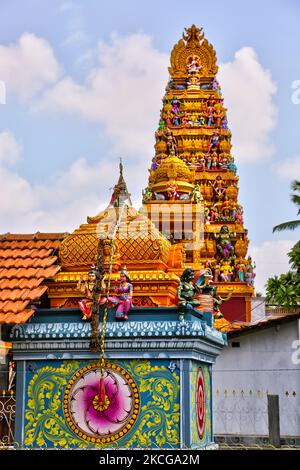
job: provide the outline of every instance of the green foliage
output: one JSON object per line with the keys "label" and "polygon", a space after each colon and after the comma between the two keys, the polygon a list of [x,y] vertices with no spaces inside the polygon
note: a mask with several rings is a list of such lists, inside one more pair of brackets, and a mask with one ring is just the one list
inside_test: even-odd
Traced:
{"label": "green foliage", "polygon": [[300,241],[298,241],[288,253],[289,259],[290,257],[289,263],[291,264],[291,268],[294,270],[296,270],[300,275]]}
{"label": "green foliage", "polygon": [[[300,227],[300,220],[292,220],[294,221],[290,221],[282,223],[278,225],[273,228],[273,233],[277,231],[278,232],[285,230],[294,230],[299,227]],[[299,215],[300,213],[300,195],[296,194],[292,194],[291,197],[292,202],[298,207],[298,210],[297,215]],[[300,181],[296,180],[294,180],[291,185],[291,189],[296,192],[300,192]]]}
{"label": "green foliage", "polygon": [[286,274],[282,274],[268,279],[266,287],[266,301],[268,304],[277,305],[290,309],[300,306],[300,275],[296,272],[290,271]]}
{"label": "green foliage", "polygon": [[[288,253],[291,269],[287,274],[283,274],[268,279],[266,286],[266,302],[269,304],[278,305],[288,309],[294,309],[300,306],[300,241],[298,241]],[[291,194],[291,200],[298,208],[297,216],[300,214],[300,195],[296,193],[300,191],[300,181],[294,180],[291,185],[291,189],[297,194]],[[293,230],[300,227],[300,219],[279,224],[273,228],[273,232],[280,231],[288,229]]]}

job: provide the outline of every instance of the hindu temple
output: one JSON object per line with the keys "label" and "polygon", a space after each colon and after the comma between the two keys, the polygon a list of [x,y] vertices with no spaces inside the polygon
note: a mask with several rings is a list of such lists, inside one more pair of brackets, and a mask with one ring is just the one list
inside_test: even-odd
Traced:
{"label": "hindu temple", "polygon": [[125,181],[123,163],[120,163],[118,180],[105,210],[88,218],[72,233],[37,233],[29,235],[7,234],[0,236],[0,320],[7,351],[7,363],[16,370],[16,403],[17,408],[15,441],[19,447],[27,448],[213,448],[211,375],[213,363],[226,344],[226,332],[234,322],[250,320],[250,305],[254,290],[254,264],[247,254],[249,240],[243,221],[243,209],[238,200],[239,180],[236,163],[231,151],[231,136],[221,89],[217,79],[218,66],[214,49],[204,36],[203,30],[191,25],[171,51],[169,75],[155,134],[154,156],[150,165],[148,183],[142,194],[143,208],[138,212],[132,205],[130,191]]}

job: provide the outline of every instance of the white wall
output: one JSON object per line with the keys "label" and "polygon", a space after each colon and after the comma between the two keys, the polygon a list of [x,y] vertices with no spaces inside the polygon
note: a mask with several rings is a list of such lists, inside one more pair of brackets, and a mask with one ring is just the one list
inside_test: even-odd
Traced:
{"label": "white wall", "polygon": [[[268,423],[267,394],[279,394],[280,418],[280,430],[282,436],[300,436],[300,364],[293,363],[292,358],[293,351],[292,343],[299,338],[298,325],[299,320],[295,319],[286,323],[242,334],[229,340],[229,345],[222,352],[213,368],[213,396],[214,418],[214,434],[261,435],[268,435]],[[232,342],[240,342],[240,348],[232,348]]]}

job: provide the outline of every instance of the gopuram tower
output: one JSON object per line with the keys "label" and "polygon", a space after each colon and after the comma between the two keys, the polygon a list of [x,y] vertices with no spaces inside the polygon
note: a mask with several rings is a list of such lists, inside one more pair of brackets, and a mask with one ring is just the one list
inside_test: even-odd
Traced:
{"label": "gopuram tower", "polygon": [[253,281],[255,276],[251,258],[247,256],[248,238],[243,219],[243,209],[238,201],[239,181],[234,156],[231,151],[231,136],[220,86],[216,77],[218,70],[215,48],[204,38],[203,30],[193,25],[186,29],[182,39],[174,46],[171,55],[169,71],[170,77],[163,100],[158,129],[155,134],[155,154],[151,164],[148,187],[143,191],[143,200],[144,208],[156,226],[177,248],[182,247],[185,267],[190,267],[196,270],[210,268],[219,293],[223,295],[231,292],[231,298],[221,308],[227,320],[251,320],[250,298],[254,293]]}

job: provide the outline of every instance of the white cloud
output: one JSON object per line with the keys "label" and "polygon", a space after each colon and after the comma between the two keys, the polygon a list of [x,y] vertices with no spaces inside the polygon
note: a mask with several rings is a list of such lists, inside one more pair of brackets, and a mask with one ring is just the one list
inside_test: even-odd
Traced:
{"label": "white cloud", "polygon": [[289,263],[289,259],[287,255],[288,252],[295,243],[295,241],[287,240],[278,240],[274,241],[266,241],[259,245],[255,246],[250,245],[249,252],[257,266],[255,270],[256,273],[255,284],[256,291],[265,293],[265,285],[269,277],[271,277],[285,273],[290,269]]}
{"label": "white cloud", "polygon": [[153,47],[151,37],[144,34],[135,34],[126,37],[112,36],[110,44],[102,43],[99,46],[97,66],[88,74],[83,85],[77,83],[70,77],[66,77],[46,92],[38,107],[46,109],[51,108],[62,112],[75,113],[84,118],[93,121],[97,121],[103,125],[107,134],[112,140],[113,150],[121,155],[149,157],[153,154],[154,134],[159,117],[159,111],[160,103],[168,77],[167,69],[168,61],[168,55],[160,52]]}
{"label": "white cloud", "polygon": [[[3,159],[0,168],[0,233],[7,232],[32,232],[36,231],[55,232],[71,231],[86,221],[87,215],[95,215],[102,209],[107,206],[111,195],[110,189],[116,184],[119,176],[119,161],[115,160],[102,160],[91,166],[85,158],[78,158],[66,171],[42,184],[32,184],[12,169],[7,168],[8,163],[13,164],[17,161]],[[142,187],[146,182],[146,167],[141,163],[132,168],[125,168],[124,175],[127,181],[129,192],[132,188],[134,195],[139,202]],[[17,145],[13,135],[7,131],[8,141]],[[1,133],[0,135],[0,156],[1,154]]]}
{"label": "white cloud", "polygon": [[[52,109],[67,113],[76,113],[85,119],[102,123],[105,131],[112,141],[114,151],[132,156],[142,156],[148,159],[153,153],[153,135],[157,125],[160,103],[168,77],[167,71],[169,56],[155,49],[150,36],[143,34],[133,34],[123,38],[113,33],[110,43],[100,43],[96,66],[88,73],[83,83],[77,83],[70,77],[66,77],[47,90],[36,109]],[[236,52],[234,60],[220,65],[219,77],[228,111],[229,124],[233,134],[233,151],[238,161],[253,161],[270,156],[275,150],[269,135],[276,125],[277,109],[273,102],[276,87],[269,72],[261,65],[253,48],[245,47]]]}
{"label": "white cloud", "polygon": [[265,158],[273,154],[275,150],[274,146],[271,141],[271,132],[276,125],[277,109],[273,101],[273,95],[276,93],[277,89],[272,79],[270,71],[263,68],[259,61],[256,53],[252,47],[244,47],[237,51],[232,62],[221,63],[219,73],[219,79],[223,94],[225,106],[228,108],[228,114],[229,126],[232,132],[233,154],[237,157],[237,162],[246,161],[250,162]]}
{"label": "white cloud", "polygon": [[10,226],[16,224],[21,226],[26,224],[26,215],[29,211],[33,210],[36,204],[34,192],[29,182],[14,172],[6,168],[0,166],[0,232],[5,231],[10,231]]}
{"label": "white cloud", "polygon": [[14,164],[20,159],[21,151],[21,146],[17,142],[12,134],[8,131],[4,131],[0,133],[0,166],[1,162],[7,164]]}
{"label": "white cloud", "polygon": [[276,166],[277,172],[279,176],[285,179],[292,180],[299,178],[300,172],[300,155],[298,155],[287,159],[286,159],[282,162]]}
{"label": "white cloud", "polygon": [[[87,72],[82,83],[76,82],[70,75],[59,80],[59,65],[48,42],[26,32],[17,44],[5,47],[0,45],[0,77],[6,63],[12,77],[20,76],[20,68],[27,70],[24,83],[20,84],[15,79],[10,86],[22,96],[34,97],[45,85],[49,85],[35,106],[36,110],[45,111],[52,110],[71,114],[98,123],[102,130],[111,141],[112,154],[124,157],[128,187],[133,194],[134,203],[141,202],[141,190],[147,183],[147,170],[154,152],[154,132],[158,124],[160,104],[168,78],[169,55],[156,50],[149,35],[135,34],[125,37],[113,34],[109,43],[100,43],[97,51],[89,51],[88,57],[95,66]],[[9,230],[20,231],[28,230],[59,231],[71,230],[84,221],[87,214],[94,215],[100,207],[106,204],[109,198],[108,188],[114,185],[118,176],[118,162],[102,160],[99,164],[90,165],[85,158],[77,159],[55,182],[48,177],[43,186],[35,185],[24,179],[15,172],[3,168],[1,180],[11,181],[10,190],[10,217],[0,219]],[[233,62],[220,65],[220,82],[224,92],[225,104],[229,109],[229,119],[235,145],[235,155],[241,160],[254,160],[270,154],[269,135],[275,124],[276,112],[272,99],[276,89],[269,72],[261,66],[252,48],[243,48],[237,52]],[[14,218],[14,214],[19,214],[23,206],[22,218]],[[17,205],[23,191],[26,197]],[[2,160],[8,164],[7,157]],[[17,160],[11,157],[11,163]]]}
{"label": "white cloud", "polygon": [[5,82],[8,93],[12,91],[16,93],[23,100],[27,100],[37,93],[47,85],[54,83],[58,80],[60,68],[52,49],[47,41],[30,33],[24,33],[16,43],[5,46],[0,44],[0,79]]}

